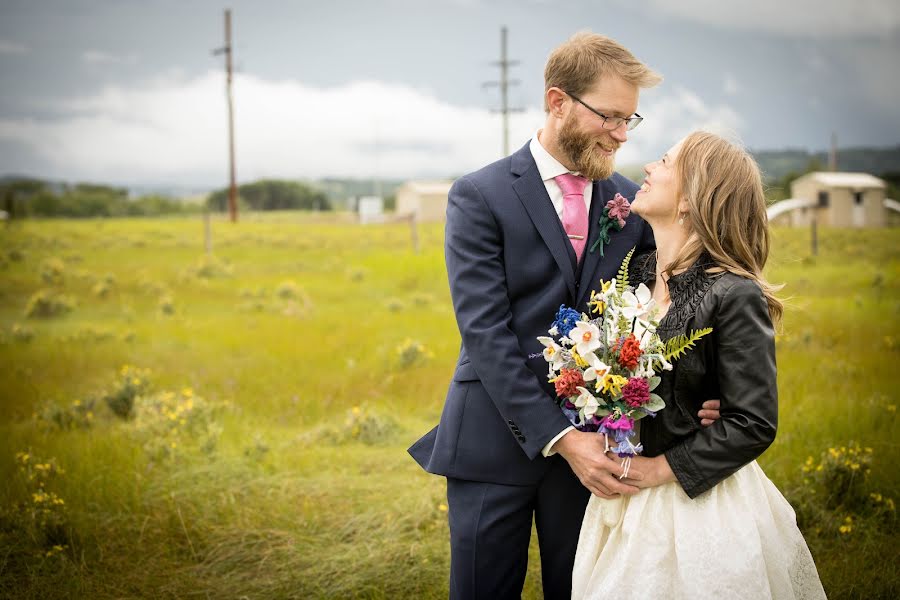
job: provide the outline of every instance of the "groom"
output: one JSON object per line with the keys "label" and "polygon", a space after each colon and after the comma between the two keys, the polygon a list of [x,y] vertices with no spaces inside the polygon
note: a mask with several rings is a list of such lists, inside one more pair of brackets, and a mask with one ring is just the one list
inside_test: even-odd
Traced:
{"label": "groom", "polygon": [[[582,32],[552,52],[545,69],[545,124],[526,145],[510,156],[457,180],[449,193],[445,246],[446,264],[462,346],[439,425],[408,450],[426,471],[446,476],[451,544],[450,598],[520,598],[525,578],[533,518],[536,524],[540,545],[544,597],[570,598],[572,566],[583,514],[591,492],[605,498],[639,491],[617,480],[622,468],[604,454],[601,435],[575,431],[560,410],[537,337],[545,334],[562,303],[586,313],[590,292],[601,279],[612,280],[629,249],[638,252],[655,246],[649,226],[634,213],[627,217],[623,228],[597,243],[604,206],[619,194],[631,201],[639,186],[614,171],[614,154],[641,119],[636,113],[640,89],[654,86],[662,79],[613,39]],[[631,469],[628,478],[640,480],[644,475]],[[716,411],[701,411],[701,416],[718,417]]]}

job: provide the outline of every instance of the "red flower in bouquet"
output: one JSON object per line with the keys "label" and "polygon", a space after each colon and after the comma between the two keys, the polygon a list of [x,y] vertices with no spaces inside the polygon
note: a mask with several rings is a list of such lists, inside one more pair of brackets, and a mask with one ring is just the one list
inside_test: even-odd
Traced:
{"label": "red flower in bouquet", "polygon": [[555,388],[557,393],[560,398],[567,398],[579,394],[578,387],[586,385],[582,375],[579,370],[563,368],[560,373],[556,378],[554,382]]}
{"label": "red flower in bouquet", "polygon": [[618,361],[621,366],[627,369],[632,370],[637,369],[638,361],[642,353],[639,341],[633,333],[625,339],[619,352]]}

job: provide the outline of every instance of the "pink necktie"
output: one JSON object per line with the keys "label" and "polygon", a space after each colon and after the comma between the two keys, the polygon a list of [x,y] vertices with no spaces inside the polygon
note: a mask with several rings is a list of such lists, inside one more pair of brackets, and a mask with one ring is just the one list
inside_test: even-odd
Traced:
{"label": "pink necktie", "polygon": [[563,192],[564,203],[563,207],[562,224],[570,240],[579,262],[586,244],[588,232],[588,214],[584,199],[584,191],[589,182],[586,178],[569,173],[565,173],[554,178]]}

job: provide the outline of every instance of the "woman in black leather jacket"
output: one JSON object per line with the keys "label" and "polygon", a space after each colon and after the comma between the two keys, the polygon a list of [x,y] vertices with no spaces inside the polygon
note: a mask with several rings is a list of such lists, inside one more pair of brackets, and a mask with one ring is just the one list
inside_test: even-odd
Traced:
{"label": "woman in black leather jacket", "polygon": [[[709,326],[714,330],[663,374],[658,392],[667,407],[639,423],[644,455],[634,458],[631,465],[643,478],[623,480],[642,489],[637,495],[610,500],[592,497],[584,517],[573,574],[573,598],[825,598],[811,555],[797,527],[793,510],[754,460],[774,441],[777,423],[777,389],[773,322],[779,322],[783,308],[761,272],[768,257],[769,241],[765,199],[758,167],[746,151],[711,133],[693,133],[673,147],[662,159],[645,166],[647,176],[631,207],[652,226],[658,250],[634,257],[629,266],[629,284],[648,286],[662,316],[657,331],[663,340]],[[721,418],[707,428],[695,416],[703,400],[721,399]]]}

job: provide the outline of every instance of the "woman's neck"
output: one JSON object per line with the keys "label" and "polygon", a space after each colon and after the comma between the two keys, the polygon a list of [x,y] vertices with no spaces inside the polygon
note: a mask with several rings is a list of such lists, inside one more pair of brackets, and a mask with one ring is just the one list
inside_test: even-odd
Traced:
{"label": "woman's neck", "polygon": [[[666,269],[676,258],[689,239],[689,234],[687,228],[676,224],[665,226],[653,225],[654,236],[657,249],[656,271],[658,279]],[[673,273],[678,273],[684,271],[684,267],[681,267]]]}

